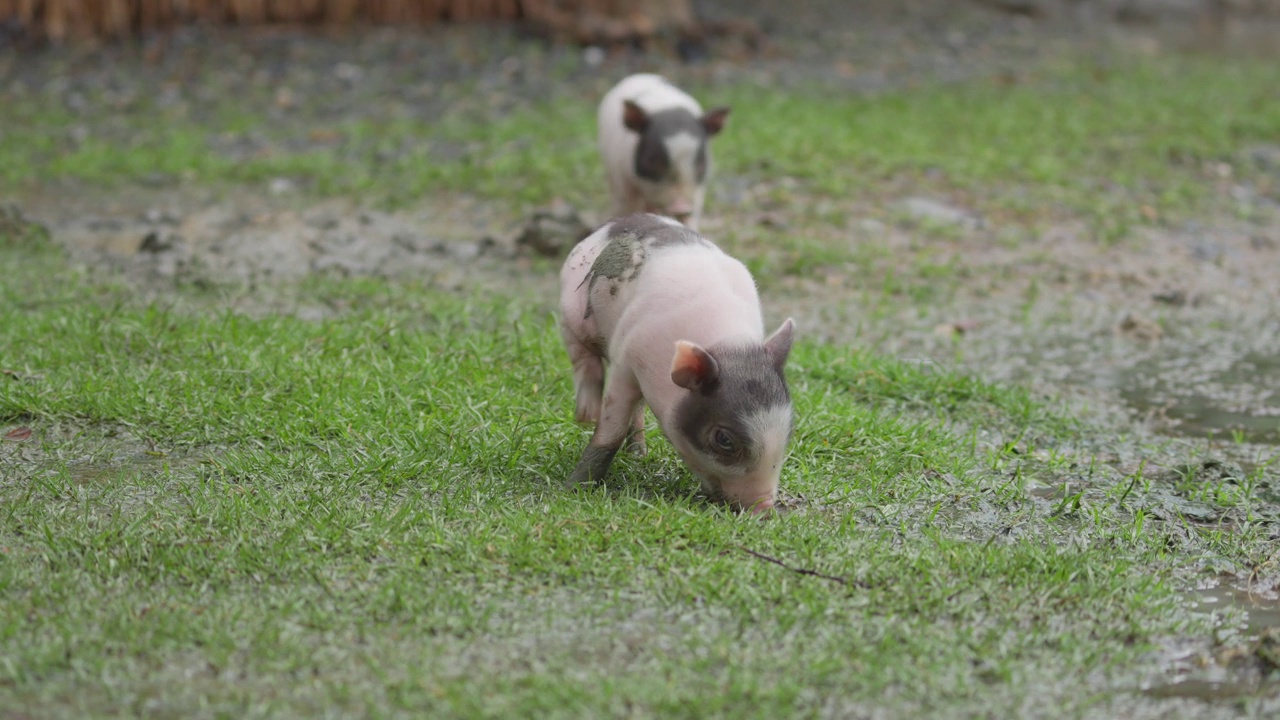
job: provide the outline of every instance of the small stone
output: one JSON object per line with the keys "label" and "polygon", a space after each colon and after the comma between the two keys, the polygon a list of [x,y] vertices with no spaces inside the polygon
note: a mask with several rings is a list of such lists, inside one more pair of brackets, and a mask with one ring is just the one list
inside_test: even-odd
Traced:
{"label": "small stone", "polygon": [[145,235],[137,250],[142,253],[150,253],[155,254],[171,250],[176,246],[176,237],[172,235],[161,236],[159,232],[153,230]]}
{"label": "small stone", "polygon": [[542,255],[549,257],[558,257],[567,253],[570,248],[590,233],[592,229],[583,219],[576,209],[564,202],[558,202],[549,207],[535,210],[515,240],[516,247],[527,247]]}
{"label": "small stone", "polygon": [[1182,290],[1169,290],[1154,294],[1152,297],[1155,301],[1179,307],[1185,305],[1187,301],[1187,293]]}
{"label": "small stone", "polygon": [[12,241],[29,240],[48,236],[48,228],[25,216],[19,206],[12,204],[0,204],[0,237],[4,237]]}
{"label": "small stone", "polygon": [[777,230],[782,230],[788,228],[789,224],[786,220],[780,213],[771,211],[762,213],[759,217],[757,222],[760,226]]}
{"label": "small stone", "polygon": [[934,334],[945,337],[950,337],[963,335],[979,327],[981,322],[973,319],[964,319],[962,320],[942,323],[936,326],[933,330]]}
{"label": "small stone", "polygon": [[1223,256],[1225,251],[1222,245],[1213,241],[1205,239],[1201,239],[1192,243],[1190,249],[1191,255],[1194,259],[1206,262],[1215,262]]}
{"label": "small stone", "polygon": [[280,195],[292,192],[295,188],[294,182],[288,178],[279,177],[271,180],[269,187],[269,192],[274,195]]}
{"label": "small stone", "polygon": [[947,225],[955,225],[970,228],[976,228],[981,227],[982,223],[980,218],[971,212],[942,203],[928,198],[918,197],[910,197],[898,203],[898,208],[911,217],[917,220]]}
{"label": "small stone", "polygon": [[156,225],[162,224],[169,225],[176,225],[180,222],[178,216],[174,213],[169,211],[156,208],[150,208],[143,215],[143,220],[148,223]]}
{"label": "small stone", "polygon": [[711,58],[710,48],[704,38],[682,37],[676,42],[676,51],[681,61],[687,64],[695,64],[705,62]]}
{"label": "small stone", "polygon": [[334,68],[334,75],[339,79],[346,82],[354,83],[362,79],[364,75],[364,71],[360,66],[347,62],[340,62]]}
{"label": "small stone", "polygon": [[593,45],[585,48],[582,53],[583,62],[589,67],[595,68],[600,66],[606,58],[606,53],[604,49],[598,46]]}
{"label": "small stone", "polygon": [[869,218],[859,220],[855,226],[861,231],[869,235],[883,235],[888,229],[884,222]]}
{"label": "small stone", "polygon": [[1051,0],[979,0],[984,4],[1011,14],[1036,17],[1048,14],[1051,9]]}
{"label": "small stone", "polygon": [[459,242],[457,243],[451,243],[448,247],[449,254],[454,258],[461,261],[468,261],[476,259],[484,252],[479,242]]}
{"label": "small stone", "polygon": [[158,172],[151,172],[140,177],[137,182],[144,187],[159,188],[168,188],[174,185],[178,180],[172,173]]}
{"label": "small stone", "polygon": [[1244,155],[1254,166],[1261,170],[1275,172],[1280,170],[1280,144],[1264,144],[1253,146],[1245,150]]}
{"label": "small stone", "polygon": [[1157,322],[1144,317],[1132,314],[1127,314],[1118,325],[1119,332],[1136,338],[1140,340],[1159,340],[1163,334],[1163,329]]}
{"label": "small stone", "polygon": [[332,230],[338,227],[339,223],[339,219],[335,215],[321,213],[308,219],[308,224],[312,227],[319,230]]}
{"label": "small stone", "polygon": [[1268,670],[1280,670],[1280,627],[1273,626],[1264,629],[1260,635],[1256,652],[1257,657]]}
{"label": "small stone", "polygon": [[349,277],[368,273],[369,269],[367,265],[351,258],[331,255],[320,255],[311,264],[311,271],[319,273],[332,273],[340,276]]}
{"label": "small stone", "polygon": [[1257,194],[1250,186],[1237,184],[1230,188],[1229,193],[1233,200],[1242,205],[1253,205],[1257,200]]}

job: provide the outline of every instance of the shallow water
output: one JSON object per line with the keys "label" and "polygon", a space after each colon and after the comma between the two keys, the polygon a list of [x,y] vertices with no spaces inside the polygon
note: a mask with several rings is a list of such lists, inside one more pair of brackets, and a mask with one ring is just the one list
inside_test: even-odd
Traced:
{"label": "shallow water", "polygon": [[1280,357],[1249,353],[1218,369],[1195,366],[1193,358],[1184,358],[1188,366],[1185,372],[1170,371],[1171,360],[1138,366],[1126,373],[1120,393],[1125,402],[1139,412],[1158,414],[1163,420],[1161,427],[1171,433],[1188,437],[1239,437],[1248,443],[1280,444]]}
{"label": "shallow water", "polygon": [[1229,701],[1258,696],[1268,697],[1280,691],[1280,680],[1260,681],[1256,679],[1236,680],[1213,680],[1193,678],[1178,682],[1155,686],[1144,691],[1147,695],[1157,698],[1186,698],[1207,701]]}
{"label": "shallow water", "polygon": [[1219,585],[1214,587],[1195,591],[1192,596],[1195,603],[1195,610],[1199,612],[1213,612],[1228,608],[1238,609],[1246,613],[1246,620],[1240,631],[1249,636],[1256,636],[1267,628],[1280,627],[1280,591],[1270,588],[1263,590],[1252,590],[1229,585]]}
{"label": "shallow water", "polygon": [[1280,697],[1280,671],[1259,669],[1253,651],[1265,631],[1280,627],[1280,592],[1271,587],[1249,589],[1227,584],[1194,590],[1189,594],[1195,612],[1214,613],[1230,609],[1241,611],[1242,622],[1236,625],[1222,627],[1223,635],[1230,637],[1229,646],[1246,649],[1243,656],[1246,660],[1242,666],[1221,652],[1215,660],[1206,659],[1213,656],[1196,651],[1187,653],[1178,658],[1178,664],[1183,665],[1182,674],[1170,682],[1153,685],[1144,689],[1146,695],[1158,698],[1184,698],[1211,702]]}

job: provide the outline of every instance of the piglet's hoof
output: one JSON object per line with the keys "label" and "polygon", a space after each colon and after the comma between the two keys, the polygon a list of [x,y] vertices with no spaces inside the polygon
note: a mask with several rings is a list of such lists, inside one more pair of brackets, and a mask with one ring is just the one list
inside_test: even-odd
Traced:
{"label": "piglet's hoof", "polygon": [[643,457],[647,455],[647,447],[646,440],[641,432],[638,436],[634,436],[626,445],[626,449],[628,453],[636,457]]}
{"label": "piglet's hoof", "polygon": [[579,465],[571,474],[564,484],[566,490],[574,490],[585,484],[590,484],[593,480],[586,471]]}
{"label": "piglet's hoof", "polygon": [[606,475],[618,448],[616,447],[611,448],[592,445],[588,445],[566,484],[566,488],[573,488],[582,484],[602,481]]}

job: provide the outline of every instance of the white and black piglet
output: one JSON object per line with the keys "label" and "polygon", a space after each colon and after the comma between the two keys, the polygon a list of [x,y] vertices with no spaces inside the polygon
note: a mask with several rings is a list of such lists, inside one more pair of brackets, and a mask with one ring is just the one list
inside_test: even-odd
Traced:
{"label": "white and black piglet", "polygon": [[572,485],[605,477],[615,454],[630,436],[634,448],[644,453],[644,406],[651,408],[662,430],[710,495],[736,507],[762,511],[773,506],[793,424],[793,408],[783,370],[792,344],[794,322],[789,318],[766,339],[761,308],[753,278],[745,266],[698,233],[672,219],[652,214],[634,214],[611,221],[580,242],[571,252],[561,270],[561,330],[573,366],[577,421],[595,424],[595,430],[568,482]]}
{"label": "white and black piglet", "polygon": [[623,79],[605,95],[598,109],[599,144],[613,202],[613,215],[618,216],[645,211],[671,216],[697,230],[701,215],[706,182],[711,169],[710,139],[723,129],[729,110],[722,106],[704,114],[698,102],[662,77],[654,74],[636,74]]}

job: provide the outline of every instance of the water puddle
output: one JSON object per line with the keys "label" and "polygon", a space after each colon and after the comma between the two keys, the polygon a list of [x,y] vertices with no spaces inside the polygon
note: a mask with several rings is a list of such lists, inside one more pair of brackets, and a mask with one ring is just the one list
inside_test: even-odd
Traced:
{"label": "water puddle", "polygon": [[1216,366],[1212,359],[1188,357],[1162,359],[1143,364],[1126,373],[1122,383],[1121,395],[1125,402],[1141,413],[1155,415],[1167,432],[1188,437],[1205,437],[1230,438],[1237,435],[1245,442],[1280,445],[1280,357],[1250,352],[1229,363]]}
{"label": "water puddle", "polygon": [[1240,680],[1215,680],[1191,678],[1177,682],[1152,687],[1144,691],[1146,695],[1155,698],[1184,698],[1201,700],[1209,702],[1216,701],[1233,701],[1256,696],[1270,696],[1273,691],[1280,691],[1280,681]]}
{"label": "water puddle", "polygon": [[1244,624],[1238,629],[1246,636],[1256,637],[1266,629],[1280,627],[1280,591],[1274,588],[1269,588],[1249,590],[1230,585],[1220,585],[1195,591],[1193,597],[1196,612],[1210,613],[1225,609],[1237,609],[1243,611],[1245,618]]}
{"label": "water puddle", "polygon": [[1240,618],[1240,622],[1220,628],[1218,647],[1188,650],[1173,657],[1172,681],[1144,688],[1144,694],[1157,698],[1188,698],[1209,702],[1236,701],[1249,698],[1280,697],[1280,669],[1275,662],[1280,649],[1280,591],[1271,586],[1248,589],[1228,584],[1219,584],[1192,592],[1193,611],[1203,613],[1234,611],[1229,617]]}
{"label": "water puddle", "polygon": [[128,469],[125,467],[107,463],[96,462],[68,466],[66,473],[67,477],[77,485],[98,485],[116,479]]}
{"label": "water puddle", "polygon": [[1058,484],[1047,485],[1038,483],[1033,485],[1029,485],[1026,492],[1031,496],[1046,500],[1050,500],[1059,499],[1066,489],[1066,485]]}
{"label": "water puddle", "polygon": [[67,464],[62,472],[66,479],[79,486],[93,486],[108,485],[133,477],[151,474],[160,470],[171,459],[166,453],[142,450],[110,453],[81,459]]}

